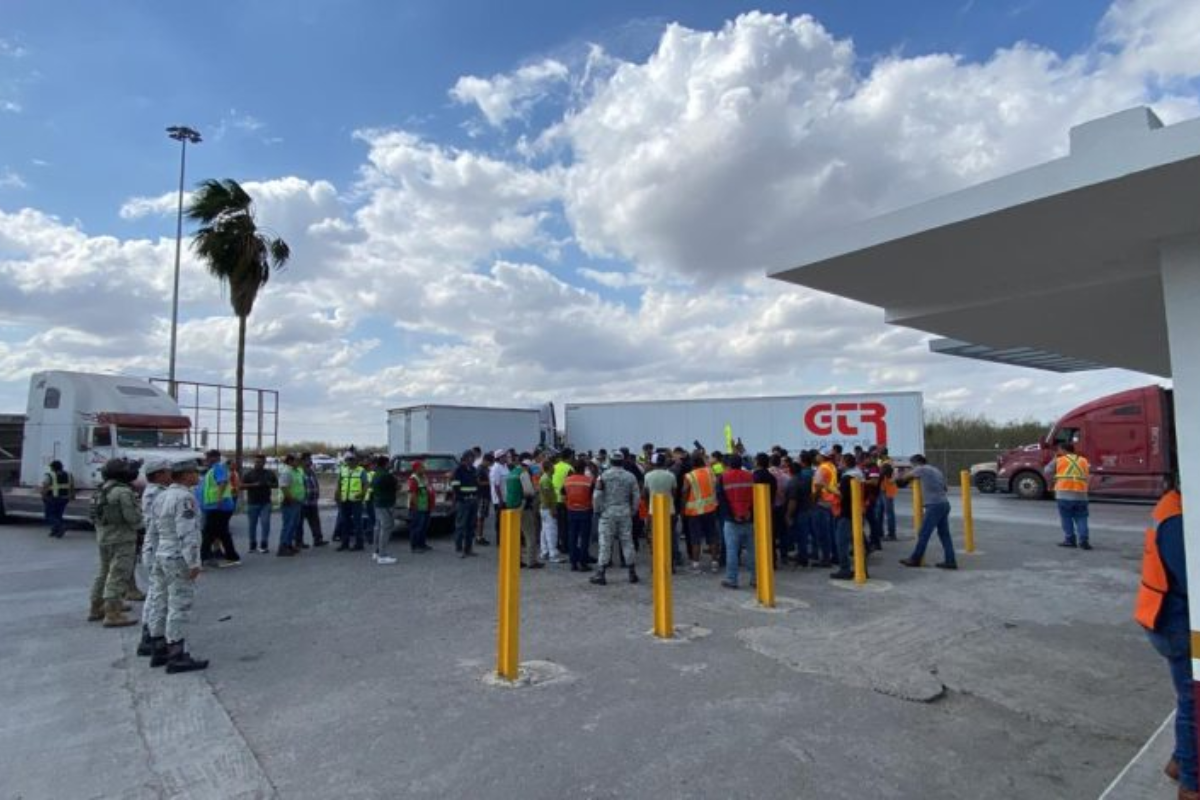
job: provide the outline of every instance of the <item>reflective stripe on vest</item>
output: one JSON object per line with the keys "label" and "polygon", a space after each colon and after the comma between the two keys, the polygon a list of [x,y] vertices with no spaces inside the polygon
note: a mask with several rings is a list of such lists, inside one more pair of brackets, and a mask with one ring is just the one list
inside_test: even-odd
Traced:
{"label": "reflective stripe on vest", "polygon": [[[73,479],[70,473],[64,472],[65,478],[65,482],[60,483],[59,474],[53,470],[46,473],[49,479],[50,485],[51,496],[57,498],[61,496],[69,496],[69,492],[73,487]],[[60,492],[66,492],[66,495],[60,495]]]}
{"label": "reflective stripe on vest", "polygon": [[1059,456],[1056,460],[1055,483],[1055,490],[1082,493],[1087,493],[1089,484],[1089,466],[1087,460],[1075,454]]}
{"label": "reflective stripe on vest", "polygon": [[840,494],[834,489],[828,487],[837,487],[837,471],[831,462],[827,461],[817,467],[814,477],[814,488],[816,492],[818,501],[828,504],[840,504]]}
{"label": "reflective stripe on vest", "polygon": [[363,470],[357,467],[352,470],[348,467],[342,465],[339,469],[339,481],[340,497],[342,501],[360,501],[364,498],[363,477]]}
{"label": "reflective stripe on vest", "polygon": [[564,494],[567,511],[592,511],[592,502],[593,482],[591,477],[585,474],[570,474],[564,481]]}
{"label": "reflective stripe on vest", "polygon": [[1145,530],[1142,577],[1135,603],[1134,619],[1148,630],[1155,630],[1165,596],[1169,590],[1169,580],[1157,546],[1158,529],[1165,521],[1182,514],[1181,497],[1179,491],[1170,491],[1162,497],[1155,508],[1152,515],[1156,525]]}
{"label": "reflective stripe on vest", "polygon": [[712,468],[702,468],[693,470],[684,477],[688,487],[688,498],[684,511],[684,516],[698,516],[716,511],[717,503],[715,489],[715,477]]}
{"label": "reflective stripe on vest", "polygon": [[740,520],[750,517],[753,504],[753,477],[751,473],[743,469],[728,469],[721,475],[721,485],[730,510],[736,519]]}

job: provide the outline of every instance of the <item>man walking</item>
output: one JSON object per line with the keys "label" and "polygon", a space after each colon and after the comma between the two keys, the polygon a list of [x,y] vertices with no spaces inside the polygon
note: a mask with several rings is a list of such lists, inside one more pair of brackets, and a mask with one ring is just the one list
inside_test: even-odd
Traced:
{"label": "man walking", "polygon": [[314,468],[311,453],[306,452],[301,455],[301,465],[305,488],[305,496],[301,508],[302,523],[297,530],[297,542],[302,549],[306,549],[310,546],[304,542],[303,524],[307,523],[312,536],[314,547],[321,547],[327,544],[323,536],[319,509],[320,487],[318,477]]}
{"label": "man walking", "polygon": [[249,532],[248,553],[268,553],[271,527],[272,497],[272,490],[278,487],[278,480],[275,472],[266,468],[266,457],[262,453],[254,455],[253,466],[243,477],[242,488],[246,493],[246,509]]}
{"label": "man walking", "polygon": [[1084,550],[1091,550],[1088,521],[1089,514],[1088,495],[1090,476],[1090,465],[1086,457],[1076,454],[1074,443],[1064,442],[1058,445],[1056,459],[1046,466],[1048,476],[1052,474],[1057,506],[1065,538],[1059,543],[1060,547],[1073,548],[1078,547]]}
{"label": "man walking", "polygon": [[139,464],[122,458],[108,461],[101,472],[105,481],[92,498],[91,519],[96,528],[96,539],[99,550],[99,572],[92,585],[89,621],[103,620],[103,626],[109,628],[137,625],[138,620],[124,616],[124,600],[136,559],[138,530],[143,521],[140,507],[131,485],[138,475]]}
{"label": "man walking", "polygon": [[475,537],[478,511],[479,471],[474,465],[475,455],[470,449],[462,454],[459,464],[452,475],[450,486],[450,499],[455,509],[455,549],[461,559],[472,555],[472,545]]}
{"label": "man walking", "polygon": [[600,515],[599,540],[599,569],[589,581],[596,585],[607,585],[606,570],[611,558],[612,540],[618,538],[628,569],[629,583],[639,582],[635,565],[635,553],[632,536],[634,514],[638,505],[639,493],[637,481],[633,474],[622,467],[623,455],[619,449],[614,449],[610,455],[610,467],[599,477],[594,495],[594,509]]}
{"label": "man walking", "polygon": [[49,527],[49,538],[63,538],[65,531],[64,516],[68,503],[76,495],[72,476],[65,470],[61,461],[56,459],[50,462],[48,470],[44,475],[41,487],[44,509],[44,517]]}
{"label": "man walking", "polygon": [[923,518],[915,549],[908,558],[899,560],[901,564],[908,567],[920,567],[930,538],[935,528],[942,546],[944,555],[943,561],[936,564],[940,569],[957,570],[956,558],[948,521],[951,508],[947,495],[947,488],[944,476],[936,467],[929,465],[923,455],[917,454],[910,459],[914,467],[905,477],[897,479],[897,485],[903,488],[915,480],[921,481],[924,501]]}
{"label": "man walking", "polygon": [[[746,565],[751,587],[756,586],[756,550],[753,526],[753,474],[743,468],[742,456],[736,453],[727,457],[724,471],[717,482],[717,495],[724,521],[723,529],[726,574],[720,585],[729,589],[739,589],[739,566],[741,550],[746,550]],[[770,553],[763,553],[762,558],[772,558]]]}
{"label": "man walking", "polygon": [[[375,526],[372,559],[374,563],[381,565],[392,565],[397,563],[397,559],[389,553],[395,522],[394,516],[399,484],[396,476],[391,470],[387,456],[381,455],[375,459],[371,489],[371,501],[374,507]],[[409,480],[409,525],[410,545],[413,552],[420,552],[419,542],[423,541],[424,529],[427,523],[431,497],[428,487],[423,480],[424,470],[422,462],[418,461],[413,464],[414,477],[420,472],[422,480],[415,483]]]}

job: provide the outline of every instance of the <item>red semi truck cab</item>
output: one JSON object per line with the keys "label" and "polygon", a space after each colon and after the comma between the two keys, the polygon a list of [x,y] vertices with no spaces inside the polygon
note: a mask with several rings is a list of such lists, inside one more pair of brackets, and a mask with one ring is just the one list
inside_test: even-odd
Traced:
{"label": "red semi truck cab", "polygon": [[1156,384],[1099,398],[1069,412],[1056,422],[1041,442],[1013,449],[998,457],[997,485],[1027,499],[1044,497],[1053,489],[1043,474],[1046,466],[1054,458],[1057,444],[1074,441],[1078,453],[1087,458],[1091,466],[1090,494],[1094,496],[1156,499],[1162,494],[1171,467],[1174,442],[1172,392]]}

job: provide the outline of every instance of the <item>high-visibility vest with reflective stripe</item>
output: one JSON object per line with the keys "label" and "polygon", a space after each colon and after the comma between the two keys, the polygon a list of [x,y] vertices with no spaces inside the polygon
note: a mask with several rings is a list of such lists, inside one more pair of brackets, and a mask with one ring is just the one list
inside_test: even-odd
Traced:
{"label": "high-visibility vest with reflective stripe", "polygon": [[743,469],[727,469],[721,476],[721,486],[730,510],[736,520],[743,520],[750,517],[753,506],[753,477],[751,473]]}
{"label": "high-visibility vest with reflective stripe", "polygon": [[228,481],[223,488],[215,481],[215,465],[206,471],[202,489],[202,501],[205,508],[217,508],[224,499],[233,497],[233,491]]}
{"label": "high-visibility vest with reflective stripe", "polygon": [[1134,619],[1148,630],[1155,630],[1164,600],[1169,588],[1168,575],[1157,546],[1158,529],[1165,521],[1182,514],[1181,496],[1178,491],[1170,491],[1162,497],[1153,511],[1154,526],[1146,529],[1145,533],[1141,583],[1136,597]]}
{"label": "high-visibility vest with reflective stripe", "polygon": [[719,476],[723,474],[726,468],[722,462],[717,461],[712,464],[710,468],[715,476]]}
{"label": "high-visibility vest with reflective stripe", "polygon": [[688,497],[684,510],[684,516],[698,516],[716,511],[717,503],[715,488],[715,476],[712,469],[706,467],[693,470],[686,475],[685,479],[688,490]]}
{"label": "high-visibility vest with reflective stripe", "polygon": [[1086,493],[1089,487],[1090,466],[1086,458],[1075,454],[1060,455],[1056,460],[1055,479],[1055,491]]}
{"label": "high-visibility vest with reflective stripe", "polygon": [[339,481],[340,497],[342,501],[360,501],[364,499],[364,469],[356,467],[352,469],[344,465],[339,468]]}
{"label": "high-visibility vest with reflective stripe", "polygon": [[[290,498],[298,502],[302,502],[306,499],[307,495],[305,479],[305,474],[303,468],[290,468],[292,475],[290,485],[288,489]],[[284,469],[290,469],[285,466]]]}
{"label": "high-visibility vest with reflective stripe", "polygon": [[836,490],[838,478],[836,467],[828,460],[819,465],[814,473],[813,488],[818,501],[831,505],[840,504],[840,494]]}
{"label": "high-visibility vest with reflective stripe", "polygon": [[564,490],[565,504],[568,511],[592,511],[593,479],[587,474],[572,474],[566,477],[564,484]]}
{"label": "high-visibility vest with reflective stripe", "polygon": [[[46,473],[49,480],[51,496],[57,498],[61,496],[68,497],[73,487],[73,479],[70,473],[64,471],[65,482],[60,481],[59,475],[55,470],[51,470]],[[60,492],[65,492],[65,494],[60,495]]]}

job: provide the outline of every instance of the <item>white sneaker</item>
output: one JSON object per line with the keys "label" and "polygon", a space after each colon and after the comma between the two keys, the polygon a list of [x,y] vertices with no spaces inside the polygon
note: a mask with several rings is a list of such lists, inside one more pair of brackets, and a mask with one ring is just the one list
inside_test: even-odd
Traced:
{"label": "white sneaker", "polygon": [[552,563],[556,564],[563,563],[565,559],[561,555],[556,554],[545,559],[548,563]]}
{"label": "white sneaker", "polygon": [[398,563],[396,557],[386,556],[381,556],[375,558],[376,563],[382,565],[393,565]]}
{"label": "white sneaker", "polygon": [[372,552],[371,557],[372,562],[376,562],[376,563],[380,560],[378,554],[374,552]]}
{"label": "white sneaker", "polygon": [[693,561],[691,564],[691,571],[694,573],[699,573],[701,570],[701,566],[699,562]]}

